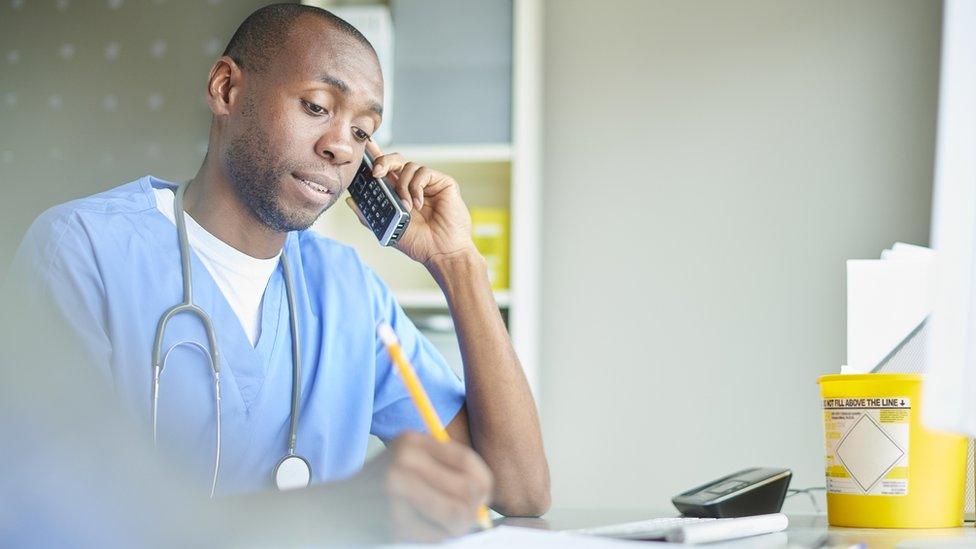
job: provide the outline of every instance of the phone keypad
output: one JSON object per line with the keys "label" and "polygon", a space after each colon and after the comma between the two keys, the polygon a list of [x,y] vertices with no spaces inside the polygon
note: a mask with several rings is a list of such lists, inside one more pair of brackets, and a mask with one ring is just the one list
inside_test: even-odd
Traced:
{"label": "phone keypad", "polygon": [[389,224],[397,213],[397,209],[382,190],[379,183],[372,176],[368,167],[363,163],[352,182],[349,188],[350,193],[377,239],[382,239],[387,230]]}

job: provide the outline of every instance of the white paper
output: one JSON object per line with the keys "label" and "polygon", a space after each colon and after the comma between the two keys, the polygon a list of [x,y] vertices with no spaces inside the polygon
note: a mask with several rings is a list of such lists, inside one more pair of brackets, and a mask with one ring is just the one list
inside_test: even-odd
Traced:
{"label": "white paper", "polygon": [[928,316],[934,305],[936,273],[932,251],[924,248],[900,244],[883,254],[889,259],[875,260],[848,260],[847,265],[847,370],[869,372]]}
{"label": "white paper", "polygon": [[695,544],[708,543],[783,531],[787,529],[789,523],[787,515],[780,513],[743,517],[730,520],[704,521],[680,526],[667,536],[667,540],[689,544]]}
{"label": "white paper", "polygon": [[[663,542],[618,540],[613,539],[528,528],[505,526],[498,526],[489,530],[455,539],[435,546],[453,549],[474,548],[494,548],[515,549],[524,547],[562,549],[633,549],[650,545],[668,547],[679,547],[683,545]],[[416,544],[416,545],[401,544],[389,547],[416,549],[433,547],[430,545]]]}
{"label": "white paper", "polygon": [[[399,544],[386,547],[400,549],[418,549],[440,547],[451,549],[482,548],[519,549],[523,548],[560,549],[637,549],[641,547],[689,547],[689,545],[659,541],[641,541],[621,540],[561,532],[509,526],[498,526],[490,530],[466,536],[436,545],[420,544]],[[711,549],[727,548],[731,549],[746,548],[754,549],[773,548],[783,548],[788,546],[788,537],[784,531],[708,544]]]}
{"label": "white paper", "polygon": [[908,260],[929,261],[934,258],[935,252],[931,249],[927,247],[898,242],[889,249],[884,250],[881,255],[882,260],[892,259],[893,260]]}

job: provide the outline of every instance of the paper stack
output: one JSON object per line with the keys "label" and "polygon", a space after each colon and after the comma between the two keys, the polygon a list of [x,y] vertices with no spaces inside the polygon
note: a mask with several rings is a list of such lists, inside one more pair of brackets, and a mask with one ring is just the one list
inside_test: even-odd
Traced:
{"label": "paper stack", "polygon": [[842,373],[893,372],[924,372],[926,329],[926,321],[934,306],[937,271],[934,251],[925,247],[897,242],[892,248],[884,250],[878,260],[848,260],[847,268],[847,365],[842,367]]}

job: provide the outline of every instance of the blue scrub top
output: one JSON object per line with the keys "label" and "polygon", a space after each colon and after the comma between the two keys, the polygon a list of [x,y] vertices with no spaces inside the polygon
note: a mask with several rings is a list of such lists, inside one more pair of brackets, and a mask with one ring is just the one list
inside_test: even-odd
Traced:
{"label": "blue scrub top", "polygon": [[[301,337],[302,383],[297,453],[310,461],[314,482],[339,479],[357,472],[363,466],[369,433],[388,441],[407,429],[425,431],[424,426],[375,331],[379,322],[388,322],[394,329],[445,425],[464,403],[464,386],[440,354],[409,320],[387,286],[361,260],[352,248],[307,230],[287,234],[285,249],[291,270]],[[176,226],[157,210],[152,188],[177,185],[147,176],[109,191],[51,208],[33,223],[18,251],[10,274],[54,300],[60,315],[76,330],[91,363],[102,369],[136,420],[150,427],[151,351],[157,322],[165,310],[183,299]],[[260,338],[253,347],[233,311],[196,253],[191,253],[195,303],[211,315],[221,353],[222,448],[218,492],[223,494],[273,488],[273,468],[287,450],[292,377],[289,314],[281,265],[272,276],[263,297]],[[184,344],[172,352],[161,376],[158,425],[160,449],[170,450],[200,480],[202,492],[208,491],[214,451],[215,415],[210,368],[202,352]],[[182,313],[169,322],[162,351],[182,341],[207,342],[200,320]]]}

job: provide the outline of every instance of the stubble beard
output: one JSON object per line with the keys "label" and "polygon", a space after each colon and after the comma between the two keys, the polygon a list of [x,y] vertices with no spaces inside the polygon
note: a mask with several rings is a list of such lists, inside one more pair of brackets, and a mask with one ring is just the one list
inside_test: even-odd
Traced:
{"label": "stubble beard", "polygon": [[225,154],[224,163],[227,168],[233,189],[237,196],[253,215],[270,229],[277,232],[298,231],[308,229],[322,213],[334,203],[335,199],[317,212],[313,213],[298,209],[290,210],[283,205],[280,195],[281,177],[290,177],[290,172],[286,167],[277,165],[274,159],[269,158],[268,151],[273,150],[269,139],[258,123],[254,123],[254,106],[249,101],[241,115],[250,122],[247,129],[232,140]]}

